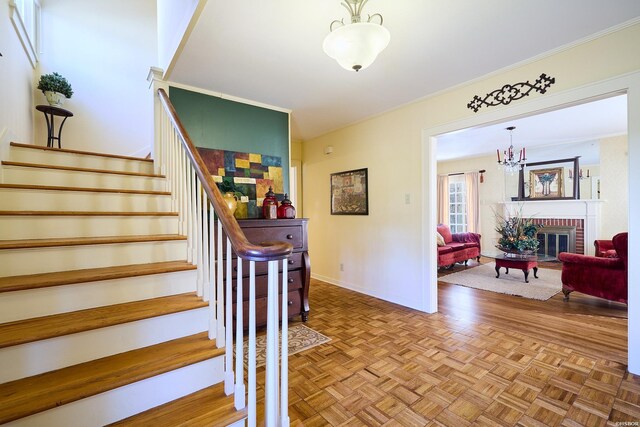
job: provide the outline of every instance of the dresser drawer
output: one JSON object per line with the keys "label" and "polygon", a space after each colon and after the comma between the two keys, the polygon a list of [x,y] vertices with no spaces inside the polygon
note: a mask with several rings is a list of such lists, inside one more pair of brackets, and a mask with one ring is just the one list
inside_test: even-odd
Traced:
{"label": "dresser drawer", "polygon": [[[297,291],[289,292],[287,295],[288,311],[288,317],[291,318],[301,314],[302,309],[301,298],[301,291]],[[256,325],[263,326],[267,324],[267,297],[256,298]],[[243,329],[248,329],[249,307],[249,301],[243,301]],[[279,295],[278,302],[278,317],[281,318],[282,304],[282,297]],[[236,304],[233,304],[233,318],[236,319]]]}
{"label": "dresser drawer", "polygon": [[267,228],[259,227],[243,227],[244,234],[250,242],[256,244],[260,244],[266,242],[272,242],[283,241],[291,244],[294,249],[301,249],[305,247],[305,244],[302,226],[299,225],[295,226],[276,226]]}
{"label": "dresser drawer", "polygon": [[[288,272],[288,291],[290,292],[296,290],[301,289],[303,285],[303,270]],[[268,293],[268,278],[267,274],[262,276],[256,276],[256,298],[266,297]],[[245,277],[242,281],[243,285],[242,296],[243,300],[247,300],[249,297],[249,278]],[[232,286],[232,292],[233,302],[236,302],[236,295],[237,283],[234,279]],[[278,274],[278,292],[281,293],[282,285],[282,274]]]}
{"label": "dresser drawer", "polygon": [[[303,253],[299,252],[297,253],[292,253],[290,257],[286,260],[288,271],[298,270],[303,268]],[[268,275],[268,262],[255,262],[255,272],[256,276],[264,275]],[[249,277],[249,262],[245,260],[242,263],[243,273],[243,277]],[[232,259],[232,276],[235,280],[237,276],[237,258]],[[278,271],[282,273],[282,261],[278,261]]]}

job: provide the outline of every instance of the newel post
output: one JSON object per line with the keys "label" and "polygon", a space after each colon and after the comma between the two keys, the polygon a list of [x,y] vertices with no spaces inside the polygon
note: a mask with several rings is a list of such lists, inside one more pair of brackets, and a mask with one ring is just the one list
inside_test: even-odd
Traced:
{"label": "newel post", "polygon": [[169,90],[169,86],[167,82],[163,80],[163,75],[164,71],[160,68],[151,66],[147,78],[153,101],[154,115],[154,138],[153,145],[151,148],[151,156],[154,160],[154,172],[160,174],[165,174],[166,172],[162,154],[161,144],[163,127],[162,128],[163,106],[157,94],[158,89],[163,88],[168,94]]}

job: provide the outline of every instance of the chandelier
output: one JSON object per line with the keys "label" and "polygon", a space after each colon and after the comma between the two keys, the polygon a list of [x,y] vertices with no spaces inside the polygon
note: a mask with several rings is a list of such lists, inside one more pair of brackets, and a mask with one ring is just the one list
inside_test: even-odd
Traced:
{"label": "chandelier", "polygon": [[518,171],[525,166],[526,162],[526,149],[522,148],[519,152],[518,160],[517,160],[514,152],[514,148],[512,140],[513,132],[516,126],[511,126],[506,128],[510,133],[510,145],[508,149],[503,151],[504,156],[502,160],[500,156],[500,151],[501,150],[497,149],[498,164],[504,166],[506,172],[508,172],[512,174]]}
{"label": "chandelier", "polygon": [[[382,26],[383,19],[380,14],[370,15],[365,23],[361,21],[361,10],[369,0],[345,0],[340,4],[348,10],[351,16],[351,24],[344,24],[343,20],[334,20],[330,25],[330,32],[326,37],[323,43],[323,49],[328,56],[336,60],[343,68],[357,72],[370,66],[381,51],[386,48],[390,40],[390,32]],[[371,22],[379,18],[379,23]]]}

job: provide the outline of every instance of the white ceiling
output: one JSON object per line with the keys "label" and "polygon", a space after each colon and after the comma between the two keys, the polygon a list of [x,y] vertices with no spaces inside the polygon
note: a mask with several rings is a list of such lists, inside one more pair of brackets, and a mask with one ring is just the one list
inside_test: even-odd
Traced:
{"label": "white ceiling", "polygon": [[527,160],[531,162],[569,158],[581,155],[581,164],[599,164],[599,139],[627,133],[627,95],[621,95],[519,119],[508,122],[454,132],[438,137],[437,156],[438,161],[444,161],[489,154],[496,155],[496,150],[500,149],[501,153],[509,147],[509,132],[506,127],[515,126],[513,133],[513,144],[516,152],[526,146]]}
{"label": "white ceiling", "polygon": [[[332,20],[349,17],[339,0],[251,0],[247,1],[209,0],[172,73],[169,80],[292,110],[292,138],[307,140],[543,53],[636,18],[640,17],[640,0],[445,0],[370,0],[364,9],[364,14],[381,13],[392,40],[371,67],[358,73],[346,71],[322,51],[322,43]],[[542,70],[551,74],[554,70]]]}

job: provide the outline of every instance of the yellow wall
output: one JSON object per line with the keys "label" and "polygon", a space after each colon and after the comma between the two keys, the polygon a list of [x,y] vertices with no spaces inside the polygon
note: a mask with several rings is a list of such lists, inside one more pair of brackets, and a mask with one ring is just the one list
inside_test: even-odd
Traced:
{"label": "yellow wall", "polygon": [[[423,197],[423,175],[431,172],[422,170],[422,131],[483,115],[492,116],[492,112],[505,107],[485,107],[476,114],[465,107],[473,96],[487,93],[508,83],[534,81],[542,72],[555,77],[557,82],[546,95],[534,94],[513,104],[531,102],[539,98],[640,70],[640,57],[637,53],[640,42],[640,23],[618,31],[462,86],[304,143],[304,196],[305,215],[310,218],[309,241],[314,276],[334,283],[411,307],[422,308],[425,289],[422,272],[424,262],[421,246],[423,205],[426,213],[434,208]],[[329,173],[365,167],[369,169],[369,194],[370,214],[366,216],[330,216]],[[323,149],[329,145],[333,146],[334,153],[325,156]],[[411,203],[404,204],[407,194]],[[345,271],[339,270],[342,262]]]}
{"label": "yellow wall", "polygon": [[609,239],[619,232],[628,231],[628,194],[629,184],[628,175],[629,171],[628,164],[628,145],[626,136],[603,139],[600,142],[600,183],[602,204],[601,211],[603,220],[601,226],[600,236],[604,239]]}
{"label": "yellow wall", "polygon": [[297,167],[296,181],[297,179],[296,203],[294,206],[296,209],[296,216],[301,219],[304,215],[303,210],[303,183],[302,179],[303,159],[303,146],[302,141],[291,141],[290,158],[291,156],[291,167]]}

